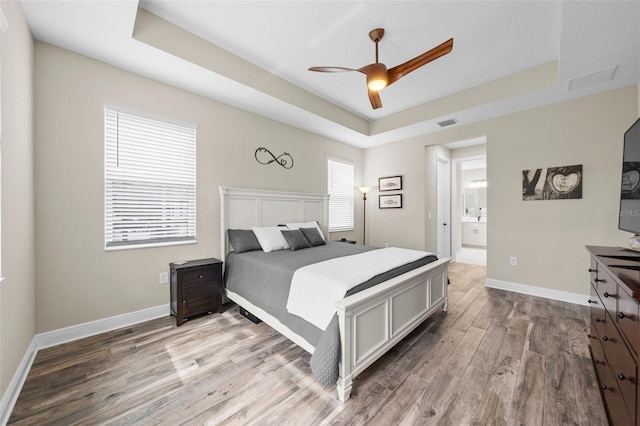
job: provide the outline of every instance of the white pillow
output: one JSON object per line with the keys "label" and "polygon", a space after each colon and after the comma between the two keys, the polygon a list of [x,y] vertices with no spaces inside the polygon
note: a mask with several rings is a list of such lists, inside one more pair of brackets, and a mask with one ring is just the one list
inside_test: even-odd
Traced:
{"label": "white pillow", "polygon": [[258,227],[252,226],[252,229],[264,252],[269,252],[278,250],[289,249],[290,247],[280,230],[285,229],[281,227]]}
{"label": "white pillow", "polygon": [[309,221],[311,222],[297,223],[286,223],[285,225],[291,230],[303,228],[311,228],[315,227],[318,231],[321,237],[326,241],[326,239],[323,234],[321,229],[316,221]]}

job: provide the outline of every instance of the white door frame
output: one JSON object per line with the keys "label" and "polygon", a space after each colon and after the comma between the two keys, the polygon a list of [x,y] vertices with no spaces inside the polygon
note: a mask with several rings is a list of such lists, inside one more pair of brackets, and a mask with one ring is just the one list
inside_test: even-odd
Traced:
{"label": "white door frame", "polygon": [[[436,183],[437,193],[436,198],[437,202],[436,211],[436,229],[437,238],[436,251],[442,246],[442,254],[437,253],[438,256],[451,257],[451,175],[451,159],[438,154],[437,156],[436,175]],[[443,221],[443,233],[440,232],[440,221]],[[442,206],[440,204],[444,196],[444,202]],[[441,207],[443,208],[441,218],[440,215]],[[445,177],[442,179],[441,171]]]}

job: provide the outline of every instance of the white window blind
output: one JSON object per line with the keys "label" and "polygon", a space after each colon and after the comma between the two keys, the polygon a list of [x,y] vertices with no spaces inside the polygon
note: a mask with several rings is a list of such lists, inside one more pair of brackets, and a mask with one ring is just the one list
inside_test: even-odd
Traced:
{"label": "white window blind", "polygon": [[329,231],[333,232],[353,230],[354,226],[354,165],[330,159],[328,161],[328,181],[329,207]]}
{"label": "white window blind", "polygon": [[114,248],[141,245],[167,244],[194,241],[196,237],[196,126],[181,125],[155,120],[105,107],[105,248]]}

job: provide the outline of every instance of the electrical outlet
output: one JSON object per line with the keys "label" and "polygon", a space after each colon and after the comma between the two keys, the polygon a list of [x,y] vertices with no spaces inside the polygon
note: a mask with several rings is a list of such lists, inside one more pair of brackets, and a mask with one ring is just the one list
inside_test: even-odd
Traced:
{"label": "electrical outlet", "polygon": [[161,272],[159,275],[159,283],[162,284],[167,284],[169,281],[169,273],[167,272]]}
{"label": "electrical outlet", "polygon": [[385,242],[384,245],[385,248],[388,248],[389,247],[389,243],[387,242]]}
{"label": "electrical outlet", "polygon": [[517,266],[517,257],[510,257],[509,260],[509,265],[512,266]]}

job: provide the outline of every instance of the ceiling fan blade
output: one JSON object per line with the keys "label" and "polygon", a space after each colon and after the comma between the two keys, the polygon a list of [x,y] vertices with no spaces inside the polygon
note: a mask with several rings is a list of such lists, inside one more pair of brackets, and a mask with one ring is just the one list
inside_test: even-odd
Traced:
{"label": "ceiling fan blade", "polygon": [[374,91],[368,90],[368,95],[373,109],[377,109],[382,107],[382,103],[378,92]]}
{"label": "ceiling fan blade", "polygon": [[434,60],[451,52],[453,47],[453,38],[452,38],[424,53],[404,63],[389,69],[388,72],[388,81],[387,85],[390,85],[405,75]]}
{"label": "ceiling fan blade", "polygon": [[355,71],[357,70],[343,67],[323,66],[320,66],[318,67],[312,67],[308,69],[309,71],[322,72],[326,72],[330,73],[341,72]]}

